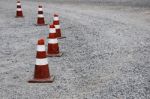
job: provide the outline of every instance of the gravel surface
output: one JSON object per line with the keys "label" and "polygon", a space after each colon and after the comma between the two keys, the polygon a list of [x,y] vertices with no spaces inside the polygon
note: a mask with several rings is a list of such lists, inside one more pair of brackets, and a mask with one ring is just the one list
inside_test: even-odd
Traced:
{"label": "gravel surface", "polygon": [[[18,19],[15,18],[16,4],[15,0],[0,0],[0,60],[0,95],[1,99],[150,99],[150,8],[144,8],[120,6],[100,6],[84,4],[70,4],[52,3],[49,1],[41,2],[43,1],[38,2],[34,0],[22,0],[22,6],[25,17]],[[40,27],[33,25],[36,21],[37,11],[37,7],[40,3],[44,6],[44,13],[47,23],[51,23],[52,19],[53,13],[59,13],[61,21],[62,32],[67,38],[59,40],[60,50],[65,54],[61,57],[53,58],[48,58],[51,74],[55,75],[56,78],[54,82],[50,84],[30,84],[26,82],[33,77],[34,65],[35,67],[36,44],[37,40],[42,37],[47,37],[48,33],[48,26]]]}

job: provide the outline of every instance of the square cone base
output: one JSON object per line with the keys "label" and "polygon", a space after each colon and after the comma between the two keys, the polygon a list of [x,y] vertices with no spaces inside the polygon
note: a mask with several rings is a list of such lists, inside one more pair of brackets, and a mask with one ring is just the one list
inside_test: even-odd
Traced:
{"label": "square cone base", "polygon": [[49,24],[47,24],[34,24],[37,26],[45,26]]}
{"label": "square cone base", "polygon": [[64,36],[60,37],[56,37],[59,39],[67,38]]}
{"label": "square cone base", "polygon": [[55,77],[52,75],[51,78],[47,79],[37,79],[29,80],[28,83],[52,83],[53,82]]}
{"label": "square cone base", "polygon": [[64,54],[61,52],[57,54],[49,54],[46,56],[51,57],[60,57]]}
{"label": "square cone base", "polygon": [[15,16],[15,18],[24,18],[24,16]]}

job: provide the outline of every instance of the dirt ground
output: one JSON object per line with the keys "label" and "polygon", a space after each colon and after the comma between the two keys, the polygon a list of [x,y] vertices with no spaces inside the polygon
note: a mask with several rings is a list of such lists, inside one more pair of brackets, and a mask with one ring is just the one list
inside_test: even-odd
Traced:
{"label": "dirt ground", "polygon": [[[87,4],[55,3],[48,1],[42,2],[38,2],[34,0],[21,0],[23,11],[25,18],[15,19],[16,5],[16,0],[0,0],[0,71],[0,99],[150,99],[150,8],[125,6],[112,6],[102,5],[100,6]],[[35,26],[37,14],[37,8],[39,4],[43,5],[45,18],[47,23],[52,23],[53,14],[58,12],[61,22],[62,34],[67,38],[59,40],[60,49],[64,54],[62,57],[48,58],[50,70],[55,77],[55,81],[50,84],[30,84],[26,82],[32,78],[35,64],[36,46],[37,40],[42,37],[46,38],[49,32],[48,26],[41,27]]]}

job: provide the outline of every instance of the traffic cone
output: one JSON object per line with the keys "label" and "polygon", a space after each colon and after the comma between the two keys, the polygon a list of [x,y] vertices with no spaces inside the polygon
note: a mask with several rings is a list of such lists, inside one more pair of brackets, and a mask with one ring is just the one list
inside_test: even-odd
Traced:
{"label": "traffic cone", "polygon": [[64,38],[66,38],[61,35],[60,23],[59,20],[59,16],[56,14],[54,14],[53,23],[56,29],[57,37],[59,39]]}
{"label": "traffic cone", "polygon": [[45,23],[43,11],[43,9],[41,5],[38,7],[38,11],[37,24],[35,24],[39,26],[48,25],[46,24]]}
{"label": "traffic cone", "polygon": [[36,62],[35,67],[34,76],[33,80],[27,81],[30,83],[52,83],[54,79],[54,76],[51,76],[49,72],[48,60],[47,60],[45,47],[44,40],[45,39],[41,39],[39,40],[38,41],[37,49]]}
{"label": "traffic cone", "polygon": [[62,56],[62,54],[59,50],[59,47],[57,37],[56,30],[54,25],[50,25],[49,28],[50,31],[48,39],[48,52],[47,50],[48,55],[46,56],[53,57],[58,57]]}
{"label": "traffic cone", "polygon": [[23,17],[24,17],[23,14],[21,6],[21,4],[20,0],[17,0],[17,5],[16,14],[16,18]]}

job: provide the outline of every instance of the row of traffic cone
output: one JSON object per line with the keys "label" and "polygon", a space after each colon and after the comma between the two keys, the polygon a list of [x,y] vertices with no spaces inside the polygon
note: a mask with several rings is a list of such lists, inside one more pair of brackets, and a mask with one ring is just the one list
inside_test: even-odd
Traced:
{"label": "row of traffic cone", "polygon": [[[43,11],[43,9],[41,5],[38,7],[38,10],[37,23],[34,25],[41,26],[47,25],[45,22]],[[56,14],[54,14],[53,23],[56,29],[57,37],[58,38],[65,38],[63,37],[62,37],[61,32],[59,18],[60,17]],[[17,7],[16,14],[16,18],[24,17],[23,14],[23,12],[21,6],[21,2],[18,0],[17,1]]]}
{"label": "row of traffic cone", "polygon": [[[37,43],[37,47],[36,60],[34,74],[34,76],[32,80],[28,81],[30,83],[52,83],[54,81],[54,77],[50,72],[48,63],[47,56],[50,57],[58,57],[62,56],[62,52],[59,51],[58,38],[63,38],[61,34],[60,24],[59,20],[59,16],[56,14],[54,14],[53,22],[50,26],[49,24],[49,28],[48,45],[47,53],[46,50],[45,43],[44,39],[39,39]],[[44,18],[43,9],[41,5],[38,8],[38,14],[37,21],[36,25],[38,26],[42,26],[47,25],[45,22]],[[19,0],[17,0],[17,5],[16,18],[19,18],[24,17],[23,14],[22,7],[21,9],[21,4]]]}
{"label": "row of traffic cone", "polygon": [[55,27],[53,24],[49,26],[49,30],[50,32],[48,38],[48,49],[46,54],[46,50],[45,43],[44,39],[42,39],[38,40],[37,47],[36,62],[35,66],[34,77],[33,79],[28,82],[31,83],[52,83],[54,79],[54,76],[50,74],[48,63],[47,56],[50,57],[59,57],[63,54],[59,51],[59,48],[57,36]]}

